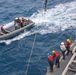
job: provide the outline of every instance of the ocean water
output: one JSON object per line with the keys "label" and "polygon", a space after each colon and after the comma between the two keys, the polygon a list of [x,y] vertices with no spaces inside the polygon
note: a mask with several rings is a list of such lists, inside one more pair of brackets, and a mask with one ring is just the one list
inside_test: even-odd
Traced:
{"label": "ocean water", "polygon": [[[62,41],[65,42],[67,38],[70,38],[72,43],[76,38],[76,0],[48,0],[47,10],[45,13],[43,10],[43,0],[0,0],[0,26],[3,25],[4,25],[14,20],[15,17],[23,17],[30,18],[33,22],[34,20],[35,24],[34,27],[26,31],[26,30],[22,33],[15,37],[11,39],[0,41],[0,75],[45,75],[46,73],[47,67],[49,66],[47,60],[47,55],[46,57],[47,52],[51,52],[53,49],[61,53],[59,47],[59,46]],[[34,41],[35,37],[36,34],[36,38],[35,43]],[[33,47],[33,51],[32,49],[33,45],[34,42],[34,49]],[[30,53],[31,55],[31,60],[30,57]],[[31,50],[32,51],[32,55],[31,52]],[[29,58],[30,59],[30,63],[29,60]],[[29,61],[29,65],[28,64]]]}

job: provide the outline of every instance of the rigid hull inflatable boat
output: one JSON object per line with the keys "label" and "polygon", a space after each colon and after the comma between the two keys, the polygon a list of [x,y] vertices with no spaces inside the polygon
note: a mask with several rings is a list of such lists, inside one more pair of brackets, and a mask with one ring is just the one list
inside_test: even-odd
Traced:
{"label": "rigid hull inflatable boat", "polygon": [[[24,30],[34,25],[34,22],[28,19],[27,21],[25,18],[22,24],[22,27],[21,24],[17,22],[17,24],[15,21],[11,21],[13,22],[7,24],[3,26],[0,26],[0,40],[4,40],[12,37],[18,34]],[[21,19],[20,18],[20,20],[21,20]]]}

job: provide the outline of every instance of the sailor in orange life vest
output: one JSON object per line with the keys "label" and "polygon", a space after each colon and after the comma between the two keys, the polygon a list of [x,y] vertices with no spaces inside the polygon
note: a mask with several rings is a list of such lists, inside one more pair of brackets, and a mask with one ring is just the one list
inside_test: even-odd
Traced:
{"label": "sailor in orange life vest", "polygon": [[66,45],[67,55],[69,55],[70,49],[70,42],[71,44],[70,39],[67,39],[66,41]]}
{"label": "sailor in orange life vest", "polygon": [[54,62],[53,56],[49,53],[47,53],[48,64],[49,62],[51,72],[53,72],[53,68]]}
{"label": "sailor in orange life vest", "polygon": [[59,63],[60,55],[60,54],[54,50],[52,50],[53,58],[56,58],[56,64],[55,64],[57,67],[58,69],[60,66],[60,61]]}

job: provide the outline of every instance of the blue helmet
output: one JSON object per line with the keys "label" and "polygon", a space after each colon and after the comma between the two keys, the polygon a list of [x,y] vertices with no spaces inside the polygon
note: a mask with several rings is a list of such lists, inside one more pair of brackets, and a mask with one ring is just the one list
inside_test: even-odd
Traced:
{"label": "blue helmet", "polygon": [[47,53],[47,56],[51,55],[49,54],[51,53]]}

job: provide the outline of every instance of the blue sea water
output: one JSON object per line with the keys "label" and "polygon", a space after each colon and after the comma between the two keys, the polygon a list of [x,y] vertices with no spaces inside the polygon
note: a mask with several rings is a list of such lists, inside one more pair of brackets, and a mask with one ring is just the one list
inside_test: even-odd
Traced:
{"label": "blue sea water", "polygon": [[[76,0],[48,0],[47,10],[45,13],[43,10],[43,0],[0,0],[0,25],[3,25],[8,23],[14,20],[15,17],[23,17],[29,18],[33,21],[35,22],[35,26],[31,29],[27,31],[25,29],[24,33],[22,33],[15,37],[11,39],[0,41],[0,75],[44,75],[46,74],[47,66],[49,66],[47,60],[47,55],[46,57],[47,52],[51,52],[52,48],[53,49],[59,52],[60,52],[59,46],[62,41],[65,42],[67,38],[70,38],[72,43],[76,38]],[[32,48],[34,41],[35,35],[36,33],[36,39],[34,47],[31,58],[29,65],[29,67],[28,64],[28,60],[29,60]],[[28,70],[27,71],[27,66],[28,66]]]}

